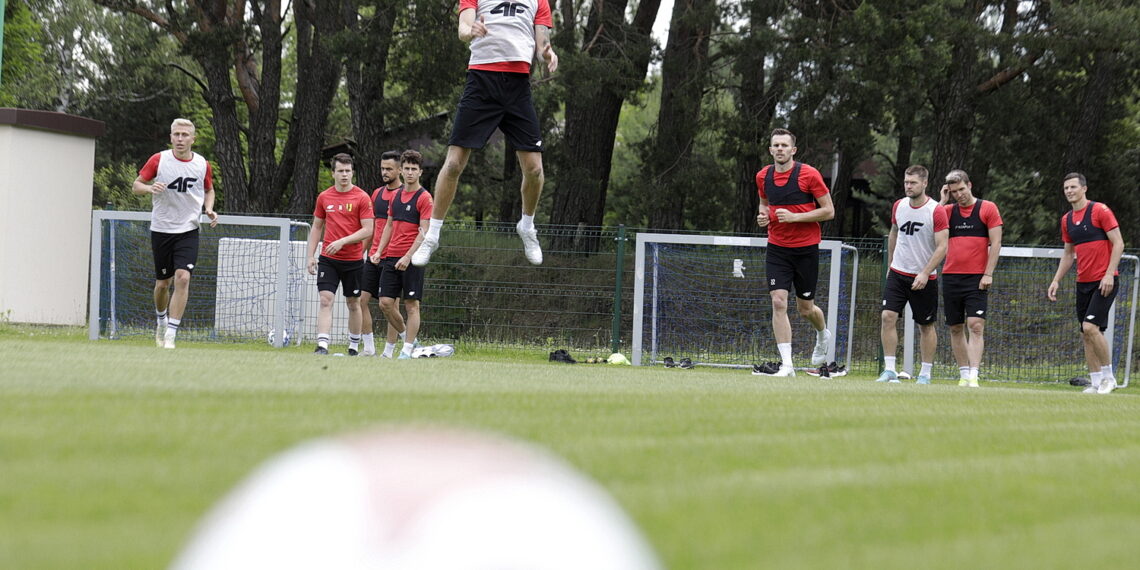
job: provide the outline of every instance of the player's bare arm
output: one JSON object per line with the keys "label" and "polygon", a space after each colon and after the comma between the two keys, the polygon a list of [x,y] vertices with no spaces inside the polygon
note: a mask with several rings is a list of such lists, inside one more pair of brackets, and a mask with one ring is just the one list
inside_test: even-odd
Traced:
{"label": "player's bare arm", "polygon": [[422,218],[419,225],[419,230],[415,239],[404,256],[399,259],[395,267],[400,270],[405,270],[410,263],[411,257],[421,244],[428,230],[430,223],[430,217],[426,218]]}
{"label": "player's bare arm", "polygon": [[142,177],[136,177],[136,178],[132,185],[132,193],[136,195],[158,194],[164,191],[167,186],[163,183],[152,180],[145,181],[140,178]]}
{"label": "player's bare arm", "polygon": [[477,37],[483,37],[487,35],[488,30],[485,24],[485,17],[476,18],[476,9],[470,8],[462,11],[459,16],[458,32],[458,36],[461,41],[468,43]]}
{"label": "player's bare arm", "polygon": [[759,227],[763,228],[768,226],[770,224],[769,213],[769,205],[766,199],[761,198],[759,203],[758,212],[756,220]]}
{"label": "player's bare arm", "polygon": [[988,231],[989,237],[989,246],[987,260],[987,264],[983,275],[979,282],[979,289],[986,290],[992,285],[993,279],[993,273],[996,268],[1000,255],[1002,238],[1002,226],[990,227]]}
{"label": "player's bare arm", "polygon": [[318,262],[316,255],[317,246],[323,235],[325,222],[322,218],[314,217],[307,243],[307,267],[309,274],[315,275]]}
{"label": "player's bare arm", "polygon": [[1115,276],[1124,248],[1124,243],[1118,226],[1106,233],[1112,247],[1109,264],[1099,288],[1102,296],[1108,296],[1114,288],[1115,284]]}
{"label": "player's bare arm", "polygon": [[387,247],[391,239],[393,224],[390,223],[385,225],[384,229],[382,230],[379,244],[375,254],[371,256],[372,263],[379,263],[382,258],[381,254]]}
{"label": "player's bare arm", "polygon": [[1071,243],[1066,243],[1061,258],[1059,259],[1058,268],[1047,290],[1047,298],[1054,303],[1057,299],[1056,294],[1059,288],[1059,282],[1063,277],[1071,268],[1074,262],[1075,256],[1075,246]]}
{"label": "player's bare arm", "polygon": [[556,71],[558,64],[558,58],[552,47],[549,38],[549,28],[541,25],[534,25],[535,39],[535,45],[536,55],[544,60],[546,64],[546,69],[548,73],[552,74]]}
{"label": "player's bare arm", "polygon": [[204,212],[211,221],[210,227],[216,227],[218,223],[218,215],[213,209],[215,198],[215,191],[211,188],[204,188]]}

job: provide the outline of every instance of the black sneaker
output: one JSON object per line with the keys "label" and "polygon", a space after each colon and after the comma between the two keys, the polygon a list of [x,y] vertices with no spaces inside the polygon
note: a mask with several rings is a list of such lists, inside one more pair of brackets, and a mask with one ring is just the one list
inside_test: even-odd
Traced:
{"label": "black sneaker", "polygon": [[666,357],[663,359],[663,363],[666,368],[673,368],[677,366],[676,362],[674,361],[672,357]]}
{"label": "black sneaker", "polygon": [[357,356],[359,353],[357,349],[349,348],[347,352],[348,356]]}
{"label": "black sneaker", "polygon": [[688,357],[680,359],[679,367],[683,369],[692,369],[695,365]]}
{"label": "black sneaker", "polygon": [[323,355],[328,355],[328,351],[326,347],[316,346],[318,347],[314,350],[314,354]]}
{"label": "black sneaker", "polygon": [[777,373],[780,368],[780,363],[776,362],[766,362],[762,364],[753,365],[752,370],[752,375],[771,375]]}
{"label": "black sneaker", "polygon": [[549,360],[555,362],[559,362],[573,364],[577,361],[573,359],[566,350],[560,349],[550,353]]}

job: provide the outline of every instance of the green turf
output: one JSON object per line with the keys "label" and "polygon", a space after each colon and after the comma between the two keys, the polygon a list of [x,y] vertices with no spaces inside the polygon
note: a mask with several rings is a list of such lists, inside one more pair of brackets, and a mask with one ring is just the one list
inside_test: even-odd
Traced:
{"label": "green turf", "polygon": [[0,327],[0,568],[156,568],[167,564],[205,510],[259,462],[305,439],[386,423],[427,422],[478,428],[534,441],[557,453],[604,485],[638,522],[668,568],[1032,568],[1129,567],[1135,551],[1131,539],[1140,529],[1140,400],[1128,388],[1110,396],[1088,396],[1058,386],[986,385],[977,391],[951,386],[882,385],[863,377],[771,379],[728,370],[673,370],[545,363],[545,354],[479,352],[478,356],[408,361],[314,357],[308,347],[286,349],[182,343],[172,352],[139,342],[85,341],[77,331]]}

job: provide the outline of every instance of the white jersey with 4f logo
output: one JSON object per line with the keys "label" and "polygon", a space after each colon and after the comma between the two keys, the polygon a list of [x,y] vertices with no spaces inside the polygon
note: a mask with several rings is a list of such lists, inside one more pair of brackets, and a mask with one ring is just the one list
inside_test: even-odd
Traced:
{"label": "white jersey with 4f logo", "polygon": [[150,160],[157,160],[157,171],[154,181],[164,183],[167,188],[162,192],[152,195],[152,204],[151,231],[174,234],[187,232],[198,228],[208,182],[207,161],[200,155],[195,152],[190,160],[184,161],[175,157],[171,149],[155,154]]}
{"label": "white jersey with 4f logo", "polygon": [[473,38],[470,45],[471,54],[468,65],[475,65],[514,61],[531,62],[534,57],[535,44],[534,27],[540,4],[547,4],[546,0],[514,0],[508,1],[486,0],[478,0],[476,16],[477,21],[482,18],[488,29],[487,36]]}
{"label": "white jersey with 4f logo", "polygon": [[[908,198],[900,199],[893,205],[892,224],[898,228],[897,239],[890,268],[896,272],[911,276],[919,274],[930,260],[936,247],[935,236],[936,231],[935,216],[939,207],[936,201],[928,197],[926,202],[918,208],[912,207]],[[936,269],[930,276],[936,275]]]}

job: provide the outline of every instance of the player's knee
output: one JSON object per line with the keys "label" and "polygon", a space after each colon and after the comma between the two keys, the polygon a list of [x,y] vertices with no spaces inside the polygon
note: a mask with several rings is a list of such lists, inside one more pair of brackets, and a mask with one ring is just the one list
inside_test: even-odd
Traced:
{"label": "player's knee", "polygon": [[331,309],[334,299],[334,294],[330,292],[326,291],[319,291],[319,301],[321,309]]}
{"label": "player's knee", "polygon": [[981,319],[972,319],[968,324],[969,332],[970,330],[971,335],[978,336],[982,335],[984,333],[984,329],[985,321]]}
{"label": "player's knee", "polygon": [[785,298],[772,296],[772,307],[774,312],[779,313],[786,313],[788,306],[787,299]]}
{"label": "player's knee", "polygon": [[540,160],[535,160],[533,161],[526,161],[522,163],[521,168],[524,177],[531,180],[544,180],[544,171],[543,166]]}
{"label": "player's knee", "polygon": [[881,325],[884,327],[895,327],[897,323],[898,314],[892,311],[888,311],[884,310],[881,314]]}
{"label": "player's knee", "polygon": [[1100,328],[1094,323],[1088,322],[1082,322],[1082,335],[1086,337],[1094,337],[1101,334]]}
{"label": "player's knee", "polygon": [[379,300],[379,304],[381,308],[384,312],[389,313],[395,308],[395,299],[388,297],[381,297]]}
{"label": "player's knee", "polygon": [[191,275],[188,271],[182,270],[177,270],[173,279],[176,288],[186,288],[189,286]]}

